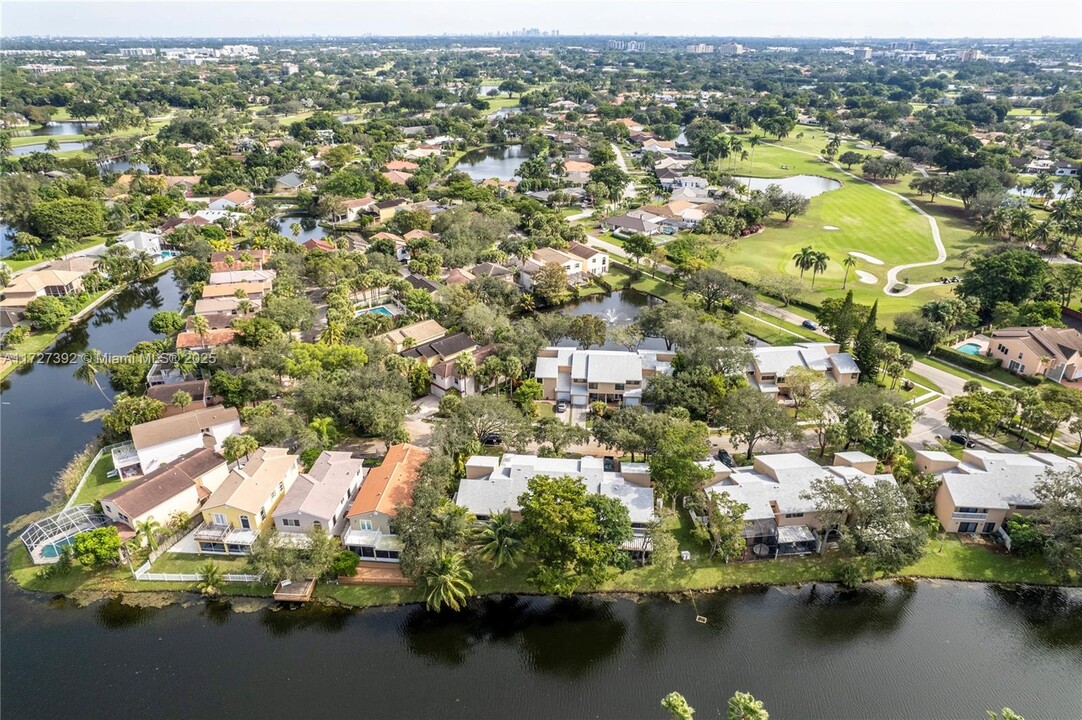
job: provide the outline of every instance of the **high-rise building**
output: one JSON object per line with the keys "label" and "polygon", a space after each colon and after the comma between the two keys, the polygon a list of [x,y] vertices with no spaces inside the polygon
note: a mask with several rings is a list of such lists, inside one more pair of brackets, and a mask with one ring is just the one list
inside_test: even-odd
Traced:
{"label": "high-rise building", "polygon": [[738,43],[727,42],[729,43],[723,43],[718,46],[718,52],[723,55],[739,55],[745,53],[745,47]]}
{"label": "high-rise building", "polygon": [[714,46],[708,44],[698,43],[696,44],[690,44],[686,46],[686,52],[694,54],[708,54],[714,52]]}

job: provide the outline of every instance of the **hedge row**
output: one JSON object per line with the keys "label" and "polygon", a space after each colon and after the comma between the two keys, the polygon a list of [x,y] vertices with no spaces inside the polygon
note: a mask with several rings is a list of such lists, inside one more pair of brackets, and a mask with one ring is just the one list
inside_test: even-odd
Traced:
{"label": "hedge row", "polygon": [[960,352],[954,349],[942,346],[938,346],[933,351],[933,356],[947,361],[979,372],[986,373],[1000,366],[1000,364],[997,360],[977,355],[972,355]]}

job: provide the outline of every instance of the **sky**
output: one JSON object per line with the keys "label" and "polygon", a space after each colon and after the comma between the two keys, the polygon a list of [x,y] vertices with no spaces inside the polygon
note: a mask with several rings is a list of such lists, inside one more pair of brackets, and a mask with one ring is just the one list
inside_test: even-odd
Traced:
{"label": "sky", "polygon": [[527,27],[573,35],[664,35],[709,37],[928,37],[1019,38],[1049,36],[1082,38],[1082,2],[1075,0],[834,0],[474,0],[353,0],[336,2],[321,0],[188,2],[184,0],[126,0],[122,2],[95,0],[3,0],[0,4],[0,37],[32,35],[109,37],[231,37],[330,35],[342,36],[391,35],[489,34]]}

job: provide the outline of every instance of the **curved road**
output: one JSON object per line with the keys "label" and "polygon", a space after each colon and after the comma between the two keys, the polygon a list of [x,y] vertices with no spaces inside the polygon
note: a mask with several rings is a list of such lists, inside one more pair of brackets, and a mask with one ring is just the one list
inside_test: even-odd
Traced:
{"label": "curved road", "polygon": [[[946,261],[947,253],[940,236],[940,232],[935,218],[930,215],[908,198],[841,168],[837,162],[830,161],[830,165],[840,172],[856,180],[870,185],[878,190],[896,197],[901,200],[921,215],[926,218],[931,229],[933,241],[937,250],[937,260],[897,265],[888,270],[886,281],[883,291],[886,295],[897,296],[905,296],[924,288],[936,286],[940,284],[936,282],[908,285],[904,290],[894,293],[889,290],[899,283],[898,274],[912,268],[940,265]],[[774,147],[823,159],[819,154],[769,143]]]}

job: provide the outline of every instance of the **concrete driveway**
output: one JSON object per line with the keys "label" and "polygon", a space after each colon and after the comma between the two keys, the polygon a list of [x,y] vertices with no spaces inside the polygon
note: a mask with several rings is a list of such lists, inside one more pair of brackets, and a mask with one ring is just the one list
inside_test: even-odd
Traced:
{"label": "concrete driveway", "polygon": [[430,446],[433,425],[431,421],[438,409],[439,399],[435,395],[429,394],[420,399],[415,401],[413,410],[405,416],[405,428],[413,444],[423,447]]}

